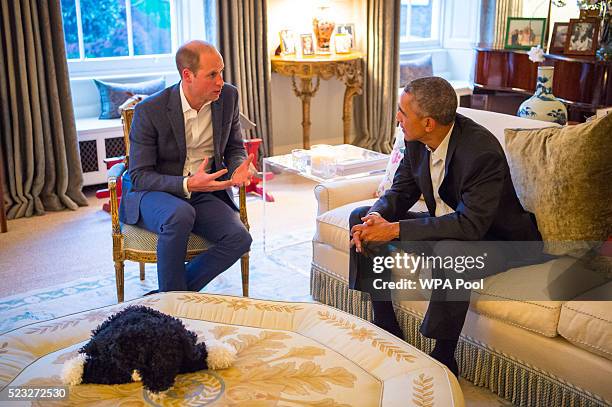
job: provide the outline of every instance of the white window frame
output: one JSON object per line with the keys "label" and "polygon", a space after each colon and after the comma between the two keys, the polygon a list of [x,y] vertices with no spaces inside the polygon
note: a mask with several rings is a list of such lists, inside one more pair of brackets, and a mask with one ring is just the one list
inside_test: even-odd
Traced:
{"label": "white window frame", "polygon": [[[105,79],[145,76],[151,74],[165,74],[176,73],[174,54],[179,44],[191,39],[205,39],[204,20],[204,2],[200,0],[170,0],[171,36],[171,52],[167,54],[145,55],[95,58],[80,58],[68,59],[69,74],[72,79],[107,78]],[[133,36],[131,24],[131,0],[126,0],[126,13],[128,36],[128,45],[129,53],[133,55]],[[84,48],[82,30],[82,23],[80,17],[80,0],[75,0],[76,6],[77,25],[79,41],[79,54],[84,57]]]}
{"label": "white window frame", "polygon": [[[434,35],[432,39],[416,40],[412,39],[408,36],[400,36],[400,53],[405,53],[411,51],[422,49],[427,49],[440,48],[442,43],[444,19],[443,8],[444,10],[444,0],[433,0],[432,21],[432,34]],[[401,0],[401,5],[408,5],[408,14],[406,20],[408,25],[410,22],[410,8],[411,0]],[[406,32],[409,32],[408,26]]]}

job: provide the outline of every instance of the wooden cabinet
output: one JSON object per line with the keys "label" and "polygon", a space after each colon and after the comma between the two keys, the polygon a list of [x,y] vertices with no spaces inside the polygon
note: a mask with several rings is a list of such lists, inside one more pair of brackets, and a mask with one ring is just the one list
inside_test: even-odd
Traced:
{"label": "wooden cabinet", "polygon": [[[595,113],[596,109],[612,105],[612,62],[597,61],[595,57],[581,56],[569,56],[550,54],[545,54],[545,61],[541,64],[555,67],[553,83],[553,94],[565,103],[568,108],[569,120],[582,121],[587,117]],[[537,72],[537,64],[530,61],[526,51],[509,50],[489,48],[476,48],[474,79],[475,93],[495,94],[498,92],[513,93],[527,97],[535,91]]]}

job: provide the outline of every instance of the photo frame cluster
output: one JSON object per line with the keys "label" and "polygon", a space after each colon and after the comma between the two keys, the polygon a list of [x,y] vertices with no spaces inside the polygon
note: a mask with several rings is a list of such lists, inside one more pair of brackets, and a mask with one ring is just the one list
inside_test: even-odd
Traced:
{"label": "photo frame cluster", "polygon": [[[283,56],[295,56],[308,57],[317,55],[323,52],[317,49],[317,42],[312,32],[299,34],[289,29],[283,29],[279,31],[280,47],[280,54]],[[334,49],[335,53],[340,54],[350,53],[355,47],[355,23],[345,23],[343,24],[336,24],[333,37],[334,41]],[[330,52],[325,52],[327,54]]]}

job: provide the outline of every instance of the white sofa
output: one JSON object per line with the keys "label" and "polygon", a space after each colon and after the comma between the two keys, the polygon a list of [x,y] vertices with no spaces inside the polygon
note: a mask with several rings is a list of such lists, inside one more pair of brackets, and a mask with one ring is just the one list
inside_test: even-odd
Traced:
{"label": "white sofa", "polygon": [[[490,278],[486,292],[475,293],[462,334],[457,356],[462,376],[521,406],[612,406],[612,302],[580,301],[579,297],[569,301],[528,301],[521,298],[522,284],[529,280],[530,288],[544,291],[547,284],[561,277],[571,279],[563,285],[570,291],[565,293],[566,298],[574,298],[586,292],[606,292],[609,298],[612,291],[612,282],[607,283],[601,274],[577,270],[565,273],[574,260],[568,257],[561,257],[544,264],[514,269]],[[347,289],[349,256],[348,220],[350,212],[356,207],[373,204],[374,194],[382,176],[317,185],[315,189],[318,206],[316,233],[313,240],[313,253],[311,277],[311,293],[315,300],[334,306],[364,318],[371,318],[370,304],[359,292]],[[426,301],[403,301],[395,303],[398,319],[407,341],[427,352],[432,348],[434,342],[421,336],[418,329],[427,306]],[[460,113],[487,127],[500,141],[503,147],[504,128],[527,128],[550,127],[550,123],[531,120],[495,113],[463,108],[458,108]],[[501,282],[510,283],[516,289],[500,291],[494,288]],[[424,201],[419,201],[413,210],[426,211]]]}

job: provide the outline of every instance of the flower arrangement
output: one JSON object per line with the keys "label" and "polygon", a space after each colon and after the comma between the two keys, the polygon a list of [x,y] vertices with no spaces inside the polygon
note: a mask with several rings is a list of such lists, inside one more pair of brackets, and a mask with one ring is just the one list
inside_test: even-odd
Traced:
{"label": "flower arrangement", "polygon": [[544,55],[544,51],[539,44],[538,46],[533,47],[528,51],[529,59],[530,60],[535,63],[539,63],[544,62],[545,58]]}

